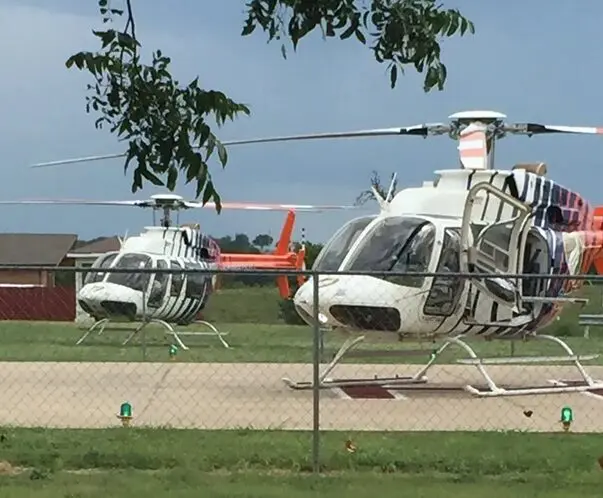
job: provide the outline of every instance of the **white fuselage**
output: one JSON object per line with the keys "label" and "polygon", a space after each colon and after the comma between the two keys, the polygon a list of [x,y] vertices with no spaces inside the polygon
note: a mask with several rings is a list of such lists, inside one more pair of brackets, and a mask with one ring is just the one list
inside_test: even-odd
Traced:
{"label": "white fuselage", "polygon": [[[484,195],[477,202],[479,214],[465,215],[469,187],[485,181],[503,190],[505,179],[511,172],[457,170],[437,171],[440,177],[436,184],[426,183],[421,187],[402,189],[378,215],[358,218],[349,222],[332,237],[318,257],[313,270],[352,273],[320,276],[318,286],[318,317],[323,326],[351,331],[387,331],[409,337],[429,337],[461,334],[500,337],[520,334],[525,326],[539,315],[542,304],[529,304],[530,313],[519,318],[513,297],[502,299],[498,296],[508,290],[507,282],[495,278],[487,280],[485,287],[476,287],[474,280],[458,277],[431,277],[395,275],[391,273],[458,273],[462,271],[461,256],[475,235],[469,230],[463,235],[464,219],[472,229],[484,222],[488,224],[512,218],[512,206],[494,199],[490,194]],[[297,290],[294,301],[298,314],[309,324],[314,323],[314,283],[312,277]],[[538,261],[544,271],[551,264],[545,236],[539,228],[531,227],[530,244],[538,250]],[[508,239],[500,242],[501,247],[496,247],[497,239],[493,237],[497,261],[504,261],[503,249],[513,253],[513,261],[520,259],[521,251],[504,246]],[[382,272],[381,275],[353,275],[354,272]],[[513,273],[502,266],[489,271]],[[514,269],[521,268],[521,261]]]}

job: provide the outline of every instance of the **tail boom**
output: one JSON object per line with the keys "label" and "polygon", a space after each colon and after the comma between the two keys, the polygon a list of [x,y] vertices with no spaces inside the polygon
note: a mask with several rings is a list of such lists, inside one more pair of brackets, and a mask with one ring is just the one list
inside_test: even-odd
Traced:
{"label": "tail boom", "polygon": [[[291,240],[295,219],[295,211],[289,211],[286,218],[280,237],[274,252],[267,254],[258,254],[242,253],[238,254],[230,253],[221,253],[220,258],[220,267],[234,269],[238,268],[243,269],[251,269],[266,270],[278,269],[303,270],[305,267],[305,250],[303,247],[297,252],[290,250]],[[276,283],[282,298],[286,299],[290,297],[290,289],[289,280],[287,275],[278,275],[276,278]],[[297,279],[299,285],[304,282],[304,277],[300,275]]]}

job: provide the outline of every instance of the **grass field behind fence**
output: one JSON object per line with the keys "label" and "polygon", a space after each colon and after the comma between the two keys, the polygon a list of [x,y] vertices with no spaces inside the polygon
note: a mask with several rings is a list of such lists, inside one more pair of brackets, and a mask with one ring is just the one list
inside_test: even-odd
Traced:
{"label": "grass field behind fence", "polygon": [[[502,498],[521,497],[559,498],[569,496],[600,497],[603,472],[597,461],[603,454],[603,434],[493,433],[323,433],[321,448],[322,476],[311,476],[311,436],[308,432],[258,431],[198,431],[155,429],[52,430],[0,428],[0,497],[5,498],[122,498],[143,495],[148,498],[246,497],[305,497],[309,496],[358,498],[367,496],[436,498],[450,496]],[[226,338],[234,348],[225,350],[214,337],[184,338],[192,350],[178,353],[178,361],[261,362],[311,362],[312,328],[286,325],[279,318],[279,299],[275,288],[226,289],[213,296],[205,315],[230,335]],[[138,343],[121,346],[129,330],[107,330],[103,336],[91,335],[85,345],[73,345],[84,330],[72,324],[0,322],[0,361],[167,361],[167,340],[158,328],[148,328],[145,358]],[[599,352],[603,343],[598,330],[593,327],[590,340],[582,338],[583,328],[578,325],[578,313],[601,313],[601,289],[588,286],[582,294],[591,300],[587,306],[567,305],[562,317],[545,332],[565,336],[576,352]],[[424,363],[434,344],[391,343],[387,344],[365,344],[364,348],[423,348],[426,356],[409,356],[404,362]],[[516,345],[516,354],[562,354],[557,347],[537,342]],[[489,355],[510,354],[510,343],[477,341],[473,344],[479,352]],[[326,337],[327,359],[344,339],[335,334]],[[441,362],[452,361],[465,353],[452,350]],[[346,439],[352,440],[357,449],[353,454],[345,450]]]}

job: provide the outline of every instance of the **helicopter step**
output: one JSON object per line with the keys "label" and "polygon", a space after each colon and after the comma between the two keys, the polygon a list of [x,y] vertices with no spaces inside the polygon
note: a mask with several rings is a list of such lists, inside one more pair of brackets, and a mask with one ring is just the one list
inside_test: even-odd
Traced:
{"label": "helicopter step", "polygon": [[[500,357],[496,358],[480,358],[472,347],[463,340],[463,336],[449,337],[437,350],[433,351],[428,362],[413,375],[409,376],[404,376],[361,378],[345,378],[333,379],[328,376],[348,352],[364,340],[364,335],[346,340],[327,367],[319,375],[319,389],[342,387],[379,386],[385,388],[402,387],[406,385],[423,384],[427,382],[427,372],[442,353],[452,345],[456,345],[466,351],[471,358],[456,360],[460,364],[475,366],[486,382],[489,389],[481,390],[471,385],[464,386],[464,390],[479,397],[548,394],[563,392],[580,392],[596,389],[603,389],[603,383],[592,379],[580,362],[598,358],[597,354],[585,355],[576,355],[570,347],[562,340],[557,337],[545,335],[534,335],[529,338],[553,342],[563,348],[567,356]],[[573,363],[581,375],[585,385],[556,385],[544,387],[501,388],[494,381],[483,365],[506,364],[547,363],[549,362]],[[313,388],[313,382],[295,382],[287,377],[281,380],[290,388],[296,390],[308,390]],[[402,350],[400,356],[405,355]]]}

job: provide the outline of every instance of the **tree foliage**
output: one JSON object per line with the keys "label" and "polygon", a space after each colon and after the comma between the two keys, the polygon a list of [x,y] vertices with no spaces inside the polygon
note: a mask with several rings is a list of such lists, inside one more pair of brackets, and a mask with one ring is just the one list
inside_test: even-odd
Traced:
{"label": "tree foliage", "polygon": [[[132,191],[136,192],[147,182],[174,190],[182,174],[188,183],[195,182],[197,196],[202,196],[202,202],[215,201],[218,212],[221,208],[219,196],[213,183],[209,165],[215,151],[222,168],[226,165],[228,157],[226,150],[212,130],[213,124],[220,126],[242,114],[250,114],[249,106],[231,99],[222,92],[200,88],[198,77],[186,84],[181,84],[170,72],[170,58],[158,49],[151,53],[150,61],[144,62],[141,43],[137,36],[132,0],[121,0],[122,9],[114,8],[118,0],[97,0],[103,22],[107,29],[92,31],[101,44],[97,52],[82,51],[70,56],[65,65],[90,72],[95,81],[87,87],[86,110],[96,114],[95,127],[106,127],[121,140],[128,143],[124,167],[125,173],[133,160],[136,165],[133,172]],[[369,45],[377,61],[388,65],[391,88],[395,87],[399,73],[410,67],[425,75],[424,90],[443,89],[448,71],[440,58],[440,39],[458,34],[474,33],[473,24],[454,9],[445,9],[433,0],[286,0],[249,0],[246,4],[248,15],[241,35],[250,35],[258,27],[267,33],[269,41],[289,39],[295,49],[305,36],[319,29],[325,37],[337,37],[343,40],[352,38]]]}
{"label": "tree foliage", "polygon": [[[373,170],[371,175],[370,182],[371,185],[377,192],[382,198],[386,198],[388,191],[390,185],[383,186],[379,173],[375,170]],[[361,192],[358,196],[355,201],[355,205],[362,205],[371,200],[375,199],[374,192],[370,188]],[[392,196],[396,194],[397,190],[397,177],[393,182]]]}
{"label": "tree foliage", "polygon": [[[406,67],[411,66],[418,72],[424,74],[424,91],[428,92],[434,88],[443,89],[447,75],[447,69],[440,59],[441,49],[439,40],[444,37],[450,37],[457,34],[474,33],[474,25],[456,9],[445,9],[434,0],[330,0],[251,0],[247,3],[248,15],[242,34],[249,35],[259,26],[267,33],[269,41],[285,38],[290,39],[295,50],[305,36],[318,29],[322,32],[324,37],[335,37],[344,40],[354,36],[362,45],[368,43],[377,61],[388,65],[391,89],[395,87],[399,73],[403,73]],[[282,52],[286,58],[286,49],[283,43]]]}
{"label": "tree foliage", "polygon": [[265,248],[272,245],[274,241],[273,237],[268,234],[259,234],[253,239],[253,244],[263,250]]}

